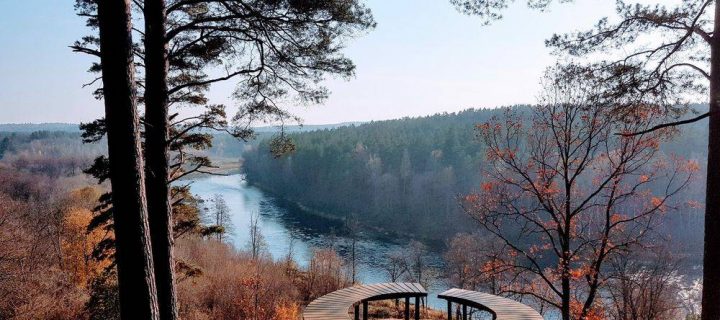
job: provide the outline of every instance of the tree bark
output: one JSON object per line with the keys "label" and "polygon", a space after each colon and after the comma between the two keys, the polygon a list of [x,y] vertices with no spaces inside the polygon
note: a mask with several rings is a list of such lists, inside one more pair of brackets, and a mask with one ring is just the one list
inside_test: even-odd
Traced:
{"label": "tree bark", "polygon": [[705,223],[704,259],[703,272],[702,313],[702,320],[715,320],[720,319],[720,38],[718,34],[720,30],[720,3],[715,3],[714,31],[711,41],[711,70],[710,77],[709,126],[706,192]]}
{"label": "tree bark", "polygon": [[143,166],[138,128],[139,124],[136,104],[129,0],[98,0],[98,11],[103,87],[110,168],[110,179],[112,190],[113,213],[116,244],[115,262],[117,266],[121,319],[158,319],[158,310],[146,204]]}
{"label": "tree bark", "polygon": [[166,0],[147,0],[144,4],[145,36],[145,62],[146,70],[145,93],[145,148],[148,212],[157,290],[160,310],[160,320],[173,320],[178,319],[175,288],[173,246],[172,214],[169,196],[169,157],[168,153],[169,127],[168,109],[169,103],[167,79],[168,73],[168,48],[166,38]]}
{"label": "tree bark", "polygon": [[571,312],[570,313],[571,301],[571,293],[569,269],[569,259],[567,256],[567,250],[563,245],[563,256],[561,282],[561,290],[562,294],[561,301],[561,316],[563,320],[570,320]]}

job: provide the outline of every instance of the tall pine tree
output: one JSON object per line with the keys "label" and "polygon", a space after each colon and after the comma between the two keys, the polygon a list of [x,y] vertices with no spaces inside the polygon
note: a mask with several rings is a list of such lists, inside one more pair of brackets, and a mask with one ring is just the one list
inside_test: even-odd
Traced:
{"label": "tall pine tree", "polygon": [[108,143],[109,175],[113,193],[112,197],[116,252],[115,258],[118,274],[121,319],[158,319],[158,308],[145,197],[143,160],[140,152],[139,123],[136,106],[130,11],[130,2],[126,0],[110,0],[97,2],[97,26],[99,30],[100,55],[105,109],[106,128]]}

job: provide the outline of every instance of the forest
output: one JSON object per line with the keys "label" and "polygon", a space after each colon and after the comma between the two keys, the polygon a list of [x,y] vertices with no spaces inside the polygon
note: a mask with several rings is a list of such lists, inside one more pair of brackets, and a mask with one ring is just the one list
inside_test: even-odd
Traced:
{"label": "forest", "polygon": [[[298,202],[323,215],[343,220],[356,220],[367,228],[377,228],[379,232],[394,232],[403,237],[410,236],[442,243],[456,233],[474,231],[471,220],[458,203],[458,197],[480,189],[483,182],[482,170],[486,163],[486,150],[477,136],[476,125],[502,115],[507,109],[471,109],[456,113],[437,114],[425,117],[380,121],[337,128],[289,134],[296,146],[295,153],[276,159],[270,151],[271,136],[261,139],[243,154],[243,171],[250,182],[283,198]],[[704,223],[700,208],[686,206],[664,217],[664,230],[675,242],[684,246],[677,251],[691,254],[699,260],[702,237],[696,230]],[[697,160],[704,170],[705,154],[702,146],[707,142],[694,137],[706,136],[707,127],[697,124],[682,128],[681,133],[661,146],[660,151],[665,154],[674,154]],[[705,191],[701,184],[695,184],[676,196],[688,201],[700,201]],[[525,114],[530,113],[530,106],[515,106],[509,108]]]}

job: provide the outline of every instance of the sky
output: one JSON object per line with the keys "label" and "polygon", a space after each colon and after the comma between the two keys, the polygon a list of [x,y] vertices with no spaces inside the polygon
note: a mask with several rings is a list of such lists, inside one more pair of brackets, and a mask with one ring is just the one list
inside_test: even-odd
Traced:
{"label": "sky", "polygon": [[[345,54],[357,64],[356,77],[350,80],[328,79],[325,83],[331,92],[330,98],[322,105],[296,107],[288,106],[291,111],[302,118],[306,124],[324,124],[357,121],[381,120],[458,111],[470,108],[486,108],[535,102],[540,89],[539,81],[545,69],[557,60],[543,42],[555,33],[563,33],[588,29],[600,18],[614,15],[614,0],[578,0],[569,4],[555,4],[545,13],[526,8],[520,0],[504,13],[504,18],[485,27],[477,17],[461,15],[447,0],[364,0],[377,21],[376,29],[348,42]],[[68,46],[88,32],[82,19],[74,15],[73,0],[0,0],[0,86],[0,123],[87,122],[103,114],[102,102],[91,97],[92,89],[82,87],[94,77],[86,72],[92,61],[90,57],[71,52]],[[231,99],[234,84],[227,82],[212,87],[209,96],[212,103],[226,104],[232,109],[238,102]]]}

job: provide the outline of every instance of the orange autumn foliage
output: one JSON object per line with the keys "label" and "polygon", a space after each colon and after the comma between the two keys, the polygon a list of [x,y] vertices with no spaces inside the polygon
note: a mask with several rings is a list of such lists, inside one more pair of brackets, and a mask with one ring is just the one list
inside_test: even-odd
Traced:
{"label": "orange autumn foliage", "polygon": [[482,190],[487,192],[492,191],[493,187],[493,184],[489,182],[486,182],[481,184],[481,188]]}
{"label": "orange autumn foliage", "polygon": [[613,224],[617,224],[628,218],[626,215],[618,214],[620,213],[615,213],[610,216],[610,223]]}
{"label": "orange autumn foliage", "polygon": [[469,194],[465,196],[465,201],[468,203],[473,204],[479,201],[480,200],[480,196],[477,194]]}
{"label": "orange autumn foliage", "polygon": [[62,262],[63,268],[70,273],[74,284],[80,287],[84,287],[88,284],[90,280],[99,275],[105,268],[109,266],[110,261],[99,261],[92,258],[92,252],[95,247],[106,235],[104,231],[98,229],[88,232],[87,230],[93,216],[91,209],[95,202],[93,199],[98,199],[99,193],[96,189],[88,187],[77,190],[71,192],[68,200],[71,204],[65,209],[63,225],[63,231],[61,237]]}
{"label": "orange autumn foliage", "polygon": [[582,266],[568,270],[572,279],[577,280],[581,279],[585,277],[593,274],[594,272],[590,266],[588,265],[582,265]]}
{"label": "orange autumn foliage", "polygon": [[652,197],[651,199],[651,203],[653,207],[661,207],[663,204],[664,200],[658,197]]}
{"label": "orange autumn foliage", "polygon": [[293,303],[290,303],[286,305],[280,305],[275,307],[275,320],[295,320],[299,318],[300,314],[299,306]]}
{"label": "orange autumn foliage", "polygon": [[582,314],[583,310],[583,305],[580,301],[573,299],[570,304],[570,311],[573,319],[592,320],[605,320],[609,319],[604,315],[606,314],[604,310],[601,306],[597,305],[592,306],[587,312],[587,313],[583,318]]}
{"label": "orange autumn foliage", "polygon": [[282,320],[299,320],[300,306],[328,292],[337,290],[351,284],[343,276],[342,266],[336,252],[329,250],[321,250],[315,253],[309,267],[305,269],[283,261],[274,261],[265,257],[255,260],[250,253],[234,249],[231,245],[214,240],[186,237],[178,240],[176,248],[176,258],[202,270],[201,274],[184,279],[178,283],[178,298],[180,318],[187,320],[232,319]]}

